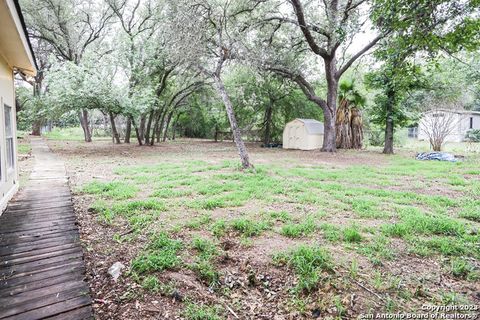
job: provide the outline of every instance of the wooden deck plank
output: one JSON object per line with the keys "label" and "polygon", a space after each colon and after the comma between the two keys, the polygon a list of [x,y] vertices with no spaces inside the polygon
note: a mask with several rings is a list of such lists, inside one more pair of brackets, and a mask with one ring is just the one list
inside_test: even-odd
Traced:
{"label": "wooden deck plank", "polygon": [[0,248],[0,256],[6,256],[17,253],[27,252],[59,245],[67,243],[76,243],[78,240],[78,234],[61,234],[56,237],[47,238],[24,242],[18,243],[14,243],[6,245]]}
{"label": "wooden deck plank", "polygon": [[22,234],[0,236],[0,242],[7,244],[19,243],[24,242],[31,242],[37,239],[45,239],[57,237],[63,235],[67,232],[74,232],[78,231],[76,226],[66,230],[60,230],[42,233],[26,232]]}
{"label": "wooden deck plank", "polygon": [[27,211],[46,211],[50,210],[51,212],[54,208],[56,210],[60,208],[67,208],[67,209],[71,207],[71,203],[65,202],[60,205],[48,205],[44,206],[34,207],[28,205],[22,206],[20,206],[14,209],[8,209],[7,211],[11,214],[24,213]]}
{"label": "wooden deck plank", "polygon": [[29,230],[41,228],[57,226],[60,225],[70,223],[76,224],[76,220],[74,216],[67,216],[65,217],[45,219],[39,220],[40,219],[34,220],[26,220],[19,222],[9,224],[5,224],[0,226],[0,233],[14,230],[15,231]]}
{"label": "wooden deck plank", "polygon": [[60,275],[47,278],[41,279],[34,281],[13,286],[0,290],[0,297],[8,297],[38,289],[44,288],[50,286],[64,283],[70,281],[83,281],[84,277],[81,273],[77,273],[75,268],[74,271],[69,273],[61,272]]}
{"label": "wooden deck plank", "polygon": [[93,315],[92,314],[91,306],[87,306],[81,308],[70,311],[48,318],[50,320],[83,320],[94,319]]}
{"label": "wooden deck plank", "polygon": [[12,218],[10,221],[6,221],[7,224],[22,221],[19,219],[27,219],[31,220],[42,219],[50,218],[51,219],[59,217],[74,216],[73,210],[71,209],[64,210],[58,209],[53,210],[39,211],[35,210],[25,211],[22,213],[15,214],[17,215],[12,214]]}
{"label": "wooden deck plank", "polygon": [[77,261],[77,262],[66,264],[59,264],[59,265],[41,270],[41,271],[20,277],[14,278],[9,278],[4,280],[0,280],[0,288],[7,290],[10,288],[22,285],[24,285],[39,281],[50,278],[56,277],[62,274],[73,272],[83,276],[85,272],[85,269],[83,261]]}
{"label": "wooden deck plank", "polygon": [[79,252],[83,252],[81,248],[77,246],[74,246],[70,248],[51,250],[42,254],[38,253],[34,255],[26,256],[23,257],[13,258],[5,262],[5,264],[0,265],[0,269],[14,266],[45,259],[49,258],[53,258],[59,256],[63,256],[67,254],[73,254]]}
{"label": "wooden deck plank", "polygon": [[62,230],[69,230],[76,227],[75,221],[69,220],[63,222],[40,226],[29,225],[21,227],[16,227],[18,228],[13,227],[9,230],[0,230],[1,233],[8,237],[8,236],[23,235],[32,233],[41,233]]}
{"label": "wooden deck plank", "polygon": [[11,306],[20,305],[27,301],[36,300],[43,297],[51,295],[58,295],[64,292],[85,290],[86,287],[83,281],[70,280],[66,282],[58,284],[53,284],[45,287],[27,291],[24,291],[15,295],[0,298],[0,305],[4,305],[8,303],[10,307]]}
{"label": "wooden deck plank", "polygon": [[4,267],[0,267],[0,276],[14,276],[18,274],[24,274],[33,271],[41,270],[57,264],[66,263],[64,262],[69,261],[82,260],[83,256],[83,252],[81,251],[79,252],[71,253],[60,256],[52,257],[34,261],[19,265],[8,266]]}
{"label": "wooden deck plank", "polygon": [[36,159],[36,163],[27,186],[12,200],[6,210],[0,217],[0,319],[76,319],[94,319],[88,285],[85,281],[85,267],[83,259],[83,251],[79,241],[79,235],[65,168],[62,162],[52,154],[41,139],[32,139],[32,151]]}
{"label": "wooden deck plank", "polygon": [[0,307],[0,319],[17,319],[15,320],[23,319],[27,320],[36,319],[42,319],[50,316],[54,316],[71,310],[91,304],[91,299],[88,295],[88,289],[86,292],[85,288],[74,288],[74,289],[44,296],[34,300],[27,301],[28,303],[16,305],[9,305],[8,308],[4,307]]}
{"label": "wooden deck plank", "polygon": [[21,252],[17,252],[11,253],[8,258],[13,260],[26,257],[33,256],[41,255],[46,253],[55,252],[68,249],[74,248],[78,248],[78,244],[74,242],[66,243],[62,243],[62,242],[52,246],[35,250],[25,251]]}

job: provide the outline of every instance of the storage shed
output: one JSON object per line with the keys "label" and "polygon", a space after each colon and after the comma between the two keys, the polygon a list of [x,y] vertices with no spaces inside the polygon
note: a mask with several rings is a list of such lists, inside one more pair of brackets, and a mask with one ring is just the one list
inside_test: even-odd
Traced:
{"label": "storage shed", "polygon": [[321,148],[323,143],[324,127],[323,123],[319,121],[312,119],[296,119],[286,124],[283,134],[283,148],[286,149],[312,150]]}

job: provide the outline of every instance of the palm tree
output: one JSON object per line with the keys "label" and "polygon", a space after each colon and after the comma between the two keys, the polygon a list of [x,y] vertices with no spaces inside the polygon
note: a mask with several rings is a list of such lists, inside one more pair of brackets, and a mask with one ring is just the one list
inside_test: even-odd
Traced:
{"label": "palm tree", "polygon": [[336,142],[337,148],[348,149],[361,149],[363,140],[363,122],[360,108],[364,106],[366,102],[365,97],[356,89],[353,81],[343,81],[339,87],[339,106],[336,115]]}

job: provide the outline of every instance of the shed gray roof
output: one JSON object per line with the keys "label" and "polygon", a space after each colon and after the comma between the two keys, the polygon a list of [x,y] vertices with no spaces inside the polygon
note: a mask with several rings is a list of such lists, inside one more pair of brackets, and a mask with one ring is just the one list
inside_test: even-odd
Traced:
{"label": "shed gray roof", "polygon": [[295,119],[302,122],[303,122],[308,133],[309,134],[315,134],[313,135],[323,134],[324,132],[324,125],[322,122],[312,119]]}

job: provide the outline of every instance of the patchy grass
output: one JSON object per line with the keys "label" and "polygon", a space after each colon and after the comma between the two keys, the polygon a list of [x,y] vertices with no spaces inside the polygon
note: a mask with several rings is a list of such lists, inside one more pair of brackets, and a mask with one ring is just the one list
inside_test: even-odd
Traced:
{"label": "patchy grass", "polygon": [[271,229],[267,222],[261,221],[255,221],[250,219],[244,218],[239,218],[231,221],[231,228],[244,236],[249,237],[256,236],[260,235],[263,231]]}
{"label": "patchy grass", "polygon": [[116,181],[112,182],[106,182],[94,181],[84,186],[81,191],[86,194],[99,195],[99,196],[113,199],[117,200],[128,199],[132,198],[136,195],[138,191],[137,187],[121,182]]}
{"label": "patchy grass", "polygon": [[322,271],[331,271],[333,266],[331,254],[326,249],[315,246],[309,246],[303,245],[289,252],[279,254],[274,257],[274,261],[278,264],[284,264],[293,269],[298,278],[298,283],[295,290],[302,291],[310,291],[314,289],[320,280]]}
{"label": "patchy grass", "polygon": [[[336,318],[356,317],[361,313],[417,310],[425,303],[440,305],[447,301],[468,301],[478,289],[474,284],[478,279],[480,228],[480,182],[477,177],[480,158],[471,156],[459,163],[417,161],[403,151],[389,157],[367,151],[342,151],[334,155],[254,148],[255,170],[242,171],[239,167],[235,151],[230,144],[196,143],[180,141],[163,144],[156,149],[122,145],[114,147],[136,158],[111,157],[109,144],[104,157],[87,155],[86,159],[96,161],[96,168],[89,168],[75,158],[70,162],[89,170],[77,188],[77,197],[91,199],[87,216],[92,230],[99,230],[94,237],[106,235],[102,240],[90,245],[110,262],[127,259],[131,267],[130,275],[145,301],[156,300],[172,280],[181,281],[176,286],[185,300],[181,302],[160,301],[174,311],[170,314],[188,319],[222,319],[233,314],[224,306],[223,301],[241,318],[251,317],[249,306],[258,306],[258,315],[305,319],[318,313]],[[452,291],[443,291],[432,281],[426,281],[425,275],[443,276],[452,282]],[[105,172],[111,173],[111,181],[89,180],[93,176],[105,176]],[[223,310],[216,310],[215,304],[222,305]],[[355,294],[354,309],[350,299]],[[255,292],[254,298],[245,292]]]}
{"label": "patchy grass", "polygon": [[465,279],[472,281],[479,279],[480,275],[479,271],[475,267],[470,261],[464,258],[460,257],[455,257],[450,260],[450,271],[453,276],[458,278]]}
{"label": "patchy grass", "polygon": [[19,155],[26,155],[30,153],[32,149],[30,143],[26,143],[22,141],[23,142],[18,143],[17,147]]}
{"label": "patchy grass", "polygon": [[44,136],[49,139],[53,140],[62,141],[84,141],[84,136],[83,132],[81,128],[76,127],[74,128],[54,128],[52,131],[43,133],[43,137]]}
{"label": "patchy grass", "polygon": [[284,224],[281,229],[280,233],[286,237],[295,238],[302,236],[306,236],[310,235],[315,231],[317,230],[317,227],[313,219],[314,218],[307,218],[306,220],[300,223],[292,223]]}
{"label": "patchy grass", "polygon": [[183,314],[187,320],[222,320],[221,314],[222,312],[222,308],[218,306],[209,306],[200,304],[196,304],[192,302],[188,302],[184,310]]}
{"label": "patchy grass", "polygon": [[191,246],[197,252],[197,256],[194,263],[191,264],[190,267],[197,275],[200,280],[204,282],[210,286],[217,284],[220,276],[214,264],[215,258],[219,255],[219,251],[216,245],[209,239],[195,237],[192,241]]}
{"label": "patchy grass", "polygon": [[343,237],[344,241],[351,243],[357,243],[361,242],[363,238],[359,231],[359,229],[357,225],[353,225],[343,229]]}
{"label": "patchy grass", "polygon": [[181,262],[179,255],[179,250],[182,249],[183,245],[181,241],[172,239],[165,234],[161,233],[153,237],[145,252],[141,253],[137,258],[133,260],[131,266],[132,270],[141,274],[150,271],[159,271],[171,269],[180,266]]}

